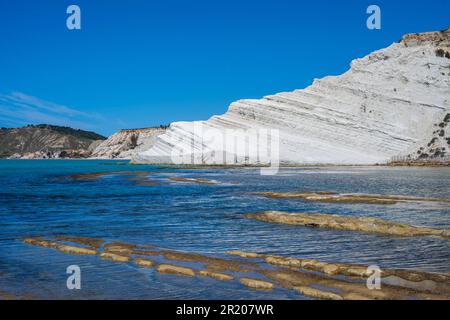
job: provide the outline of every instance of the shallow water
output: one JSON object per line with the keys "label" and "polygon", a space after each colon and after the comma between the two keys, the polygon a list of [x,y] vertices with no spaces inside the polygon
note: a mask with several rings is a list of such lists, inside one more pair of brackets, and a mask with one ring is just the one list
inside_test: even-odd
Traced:
{"label": "shallow water", "polygon": [[[383,267],[409,268],[437,272],[450,272],[450,241],[435,237],[397,237],[342,231],[272,224],[245,219],[242,214],[265,210],[282,210],[294,212],[318,212],[345,215],[370,216],[421,226],[450,229],[450,207],[448,203],[428,202],[405,202],[389,205],[319,203],[295,199],[270,199],[250,194],[259,191],[324,191],[391,194],[450,198],[450,168],[327,167],[313,168],[285,168],[274,176],[261,176],[258,168],[223,169],[180,169],[147,165],[132,166],[121,162],[98,160],[1,160],[0,165],[0,291],[23,297],[50,299],[54,298],[101,299],[107,298],[136,299],[303,299],[302,295],[283,289],[276,289],[270,292],[249,290],[236,281],[225,282],[199,277],[190,278],[159,274],[153,269],[141,269],[130,263],[118,263],[102,260],[95,256],[68,255],[53,249],[30,246],[22,243],[21,238],[28,236],[74,235],[98,237],[106,240],[155,245],[160,247],[223,256],[225,251],[234,249],[339,262],[373,264]],[[77,180],[70,178],[71,174],[105,171],[127,171],[131,170],[153,172],[148,178],[165,183],[153,186],[139,186],[126,175],[108,175],[90,180]],[[68,290],[66,286],[66,266],[78,264],[82,271],[82,290]],[[221,182],[215,186],[169,181],[169,177],[207,178]]]}

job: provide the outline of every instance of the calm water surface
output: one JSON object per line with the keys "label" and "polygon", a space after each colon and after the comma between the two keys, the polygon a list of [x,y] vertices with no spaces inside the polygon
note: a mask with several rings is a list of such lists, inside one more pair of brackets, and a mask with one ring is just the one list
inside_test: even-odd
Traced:
{"label": "calm water surface", "polygon": [[[23,244],[21,238],[28,236],[78,235],[97,237],[111,241],[117,240],[222,256],[226,250],[237,249],[273,254],[351,263],[376,264],[382,267],[397,267],[439,272],[450,272],[450,244],[448,240],[430,237],[406,238],[271,224],[245,219],[242,214],[265,210],[274,210],[319,212],[353,216],[372,216],[415,225],[450,229],[450,207],[448,203],[429,203],[407,202],[394,205],[330,204],[307,202],[302,200],[268,199],[250,194],[257,191],[324,191],[374,193],[438,197],[450,197],[450,168],[404,168],[346,167],[290,168],[282,169],[276,176],[261,176],[258,168],[229,169],[179,169],[146,165],[134,166],[115,161],[13,160],[1,160],[0,165],[0,291],[33,298],[122,299],[304,299],[299,294],[279,288],[270,292],[250,291],[235,281],[223,282],[200,277],[189,278],[158,274],[155,270],[138,268],[134,265],[104,261],[95,256],[81,256],[64,254],[56,250]],[[153,186],[139,186],[126,175],[109,175],[87,181],[71,179],[70,175],[77,173],[123,171],[131,170],[153,172],[148,178],[166,183]],[[82,268],[82,289],[69,291],[66,287],[66,267],[74,263]],[[204,185],[170,182],[169,177],[191,177],[218,180],[219,185]]]}

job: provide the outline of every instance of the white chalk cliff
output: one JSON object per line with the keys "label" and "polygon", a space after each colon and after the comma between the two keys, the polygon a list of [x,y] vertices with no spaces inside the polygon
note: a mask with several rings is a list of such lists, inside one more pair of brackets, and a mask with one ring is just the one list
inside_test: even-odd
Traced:
{"label": "white chalk cliff", "polygon": [[131,159],[134,154],[140,152],[147,150],[153,146],[156,141],[157,137],[164,133],[167,130],[163,127],[157,127],[155,128],[131,129],[124,129],[112,135],[106,140],[102,141],[92,152],[91,158],[104,159]]}
{"label": "white chalk cliff", "polygon": [[[166,133],[159,136],[148,150],[141,149],[133,157],[133,162],[158,163],[172,163],[174,148],[188,150],[203,163],[217,163],[210,151],[221,153],[224,149],[220,143],[201,140],[195,130],[212,128],[219,129],[279,129],[279,157],[281,163],[302,164],[373,164],[387,161],[393,156],[404,155],[417,151],[419,147],[427,144],[436,129],[434,125],[441,122],[450,111],[450,28],[444,31],[405,35],[400,42],[353,61],[350,70],[339,76],[332,76],[317,80],[305,89],[271,95],[261,99],[241,100],[232,103],[225,114],[212,117],[206,121],[172,123]],[[236,158],[237,164],[249,162],[247,158]]]}

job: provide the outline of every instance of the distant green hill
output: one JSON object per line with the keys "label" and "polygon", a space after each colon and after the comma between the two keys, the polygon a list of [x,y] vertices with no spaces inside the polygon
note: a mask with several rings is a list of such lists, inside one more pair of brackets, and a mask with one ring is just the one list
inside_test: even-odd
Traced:
{"label": "distant green hill", "polygon": [[8,157],[17,154],[21,155],[38,151],[51,152],[57,152],[67,150],[89,150],[91,145],[99,140],[103,141],[107,138],[94,132],[75,129],[69,127],[57,126],[44,124],[38,125],[30,125],[19,128],[0,128],[0,158]]}

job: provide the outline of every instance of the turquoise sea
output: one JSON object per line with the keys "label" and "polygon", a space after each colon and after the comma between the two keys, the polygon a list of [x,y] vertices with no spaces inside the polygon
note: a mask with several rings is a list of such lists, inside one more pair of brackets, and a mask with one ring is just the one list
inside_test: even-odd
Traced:
{"label": "turquoise sea", "polygon": [[[316,212],[355,216],[372,216],[414,225],[450,229],[450,207],[448,203],[428,202],[406,202],[389,205],[319,203],[295,199],[270,199],[252,194],[258,191],[332,191],[346,193],[373,193],[450,198],[450,168],[329,167],[283,168],[275,176],[262,176],[257,168],[221,168],[183,169],[167,166],[143,165],[135,166],[122,161],[86,160],[0,160],[0,291],[21,297],[51,299],[305,299],[300,294],[282,289],[267,291],[252,291],[235,281],[223,282],[201,277],[181,277],[159,274],[153,269],[142,269],[131,263],[118,263],[101,259],[97,256],[69,255],[53,249],[27,245],[22,242],[24,237],[37,236],[49,237],[60,235],[97,237],[109,241],[122,241],[223,257],[225,251],[235,249],[336,262],[375,264],[381,267],[395,267],[437,272],[450,272],[450,241],[435,237],[396,237],[363,233],[272,224],[246,219],[243,214],[266,210],[280,210],[292,212]],[[70,265],[79,265],[82,272],[82,290],[68,290],[66,268]],[[171,181],[169,177],[202,178],[218,181],[216,185],[210,185]],[[146,175],[153,183],[145,184],[117,171],[146,171]],[[110,172],[93,179],[73,179],[72,174]]]}

